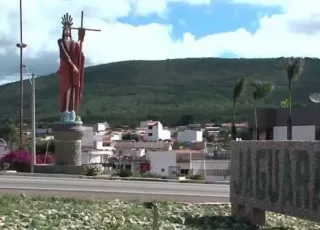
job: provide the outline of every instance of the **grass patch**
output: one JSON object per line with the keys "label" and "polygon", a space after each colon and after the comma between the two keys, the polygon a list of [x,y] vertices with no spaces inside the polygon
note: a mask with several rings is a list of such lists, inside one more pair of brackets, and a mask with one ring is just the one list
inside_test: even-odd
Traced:
{"label": "grass patch", "polygon": [[[82,229],[99,230],[147,230],[152,228],[152,210],[146,208],[143,204],[138,202],[104,201],[84,199],[49,197],[44,197],[0,196],[0,229],[4,230],[15,229],[60,230]],[[230,214],[230,205],[211,205],[189,204],[158,203],[160,215],[160,229],[164,230],[185,229],[203,230],[216,229],[236,229],[241,230],[250,229],[247,223],[243,220],[237,220],[229,216]],[[320,226],[315,223],[272,213],[267,213],[267,228],[297,229],[301,230],[306,229],[320,229]]]}

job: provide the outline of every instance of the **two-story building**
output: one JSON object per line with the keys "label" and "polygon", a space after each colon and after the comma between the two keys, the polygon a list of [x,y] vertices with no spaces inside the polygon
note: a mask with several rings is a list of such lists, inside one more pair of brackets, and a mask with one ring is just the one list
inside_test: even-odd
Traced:
{"label": "two-story building", "polygon": [[215,181],[229,180],[230,170],[230,158],[228,157],[211,156],[203,151],[187,149],[181,150],[161,151],[157,151],[147,152],[146,159],[150,161],[150,170],[158,175],[165,177],[173,177],[177,175],[203,175],[206,180]]}
{"label": "two-story building", "polygon": [[147,133],[147,135],[146,140],[149,141],[168,140],[172,139],[171,138],[171,132],[167,129],[164,128],[161,122],[157,121],[143,121],[141,122],[140,123],[140,128],[142,129],[146,129]]}
{"label": "two-story building", "polygon": [[172,142],[165,142],[161,141],[155,142],[146,142],[124,141],[115,142],[115,147],[114,145],[115,151],[113,157],[108,160],[115,165],[115,168],[118,168],[130,170],[134,173],[139,173],[151,170],[150,169],[150,164],[146,157],[146,153],[154,151],[168,151],[172,150]]}

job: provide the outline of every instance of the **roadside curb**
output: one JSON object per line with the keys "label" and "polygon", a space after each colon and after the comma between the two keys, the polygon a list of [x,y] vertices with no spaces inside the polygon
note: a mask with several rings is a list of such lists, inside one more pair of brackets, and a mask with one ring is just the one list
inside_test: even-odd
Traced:
{"label": "roadside curb", "polygon": [[90,176],[80,175],[60,174],[53,174],[33,173],[21,173],[12,171],[8,172],[3,171],[1,172],[0,173],[0,177],[1,175],[10,176],[19,176],[38,177],[42,177],[63,178],[71,178],[86,179],[90,179],[111,180],[132,181],[157,182],[169,182],[174,183],[195,184],[223,184],[227,185],[231,183],[228,181],[203,181],[181,180],[167,179],[147,178],[139,178],[127,177],[121,178],[122,177],[101,176]]}

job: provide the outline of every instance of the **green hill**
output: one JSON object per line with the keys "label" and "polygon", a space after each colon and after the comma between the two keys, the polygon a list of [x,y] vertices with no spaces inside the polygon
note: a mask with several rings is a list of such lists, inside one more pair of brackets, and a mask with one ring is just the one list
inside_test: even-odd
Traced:
{"label": "green hill", "polygon": [[[175,124],[180,122],[194,120],[195,122],[226,121],[231,120],[231,102],[232,90],[236,80],[240,76],[245,74],[253,78],[272,81],[276,84],[276,90],[272,96],[267,102],[268,106],[279,106],[280,102],[287,96],[287,80],[283,66],[285,59],[281,58],[273,59],[230,59],[208,58],[199,58],[195,59],[181,59],[158,61],[127,61],[94,66],[86,68],[85,80],[84,99],[81,110],[81,116],[85,122],[90,122],[106,120],[114,124],[131,124],[147,118],[159,119],[167,124]],[[37,78],[36,87],[36,112],[37,120],[53,121],[58,119],[58,78],[55,74],[43,77]],[[320,60],[307,58],[304,74],[294,87],[294,100],[303,104],[311,104],[308,100],[309,93],[319,91],[320,75]],[[19,118],[19,82],[16,82],[0,86],[0,119],[11,117],[12,118]],[[30,119],[30,88],[29,81],[24,81],[25,101],[25,119]],[[247,98],[244,97],[238,107],[238,119],[245,119],[251,105]]]}

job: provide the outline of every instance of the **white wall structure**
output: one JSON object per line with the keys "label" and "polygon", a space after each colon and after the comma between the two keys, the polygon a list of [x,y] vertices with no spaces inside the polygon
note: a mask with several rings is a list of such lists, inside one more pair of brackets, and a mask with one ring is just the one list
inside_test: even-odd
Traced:
{"label": "white wall structure", "polygon": [[87,151],[86,152],[82,152],[81,156],[81,160],[82,164],[89,164],[102,163],[106,162],[106,155],[99,153],[101,152],[97,152],[91,151],[93,152]]}
{"label": "white wall structure", "polygon": [[159,139],[164,140],[170,140],[171,138],[171,131],[167,130],[168,129],[163,129],[161,133],[160,134],[161,139],[160,137]]}
{"label": "white wall structure", "polygon": [[191,170],[192,174],[195,175],[204,175],[204,169],[205,171],[205,179],[209,181],[226,181],[230,180],[229,171],[228,171],[230,167],[230,160],[193,160],[190,162],[179,162],[178,161],[177,166],[179,166],[181,170]]}
{"label": "white wall structure", "polygon": [[[300,140],[311,141],[315,140],[315,134],[316,128],[314,125],[311,125],[307,126],[293,126],[292,129],[292,140]],[[273,127],[273,140],[287,140],[287,127],[285,126],[277,126]]]}
{"label": "white wall structure", "polygon": [[95,132],[95,128],[93,127],[84,127],[84,134],[82,140],[82,155],[81,160],[82,158],[82,164],[97,163],[102,163],[106,162],[107,159],[113,155],[115,150],[114,145],[114,144],[111,139],[112,139],[111,136],[100,135]]}
{"label": "white wall structure", "polygon": [[203,140],[203,133],[202,131],[194,130],[184,130],[182,131],[178,131],[177,137],[177,141],[180,142],[190,142],[195,141],[202,142]]}
{"label": "white wall structure", "polygon": [[170,176],[170,167],[175,167],[177,166],[176,157],[176,151],[151,151],[146,153],[146,159],[150,161],[150,171],[162,176],[166,176],[164,177]]}
{"label": "white wall structure", "polygon": [[147,141],[154,141],[171,139],[171,132],[168,130],[164,129],[162,123],[158,121],[143,121],[139,123],[141,127],[142,128],[146,129],[147,133]]}
{"label": "white wall structure", "polygon": [[102,122],[104,123],[99,123],[95,124],[94,129],[95,132],[99,132],[103,131],[101,132],[105,131],[110,130],[110,125],[106,122]]}
{"label": "white wall structure", "polygon": [[121,132],[117,132],[115,133],[111,133],[111,141],[117,141],[122,140],[122,133]]}

